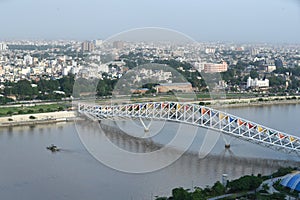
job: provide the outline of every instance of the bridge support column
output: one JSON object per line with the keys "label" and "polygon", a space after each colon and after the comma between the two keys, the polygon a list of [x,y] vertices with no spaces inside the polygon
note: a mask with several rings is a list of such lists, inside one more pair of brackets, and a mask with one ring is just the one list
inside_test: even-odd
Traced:
{"label": "bridge support column", "polygon": [[141,119],[143,118],[139,118],[141,123],[142,123],[142,124],[144,128],[144,132],[149,132],[150,131],[150,127],[152,122],[151,120],[150,123],[147,125],[149,126],[146,126],[143,120]]}
{"label": "bridge support column", "polygon": [[230,145],[231,139],[228,141],[225,136],[226,135],[222,134],[223,139],[225,143],[225,149],[230,149]]}

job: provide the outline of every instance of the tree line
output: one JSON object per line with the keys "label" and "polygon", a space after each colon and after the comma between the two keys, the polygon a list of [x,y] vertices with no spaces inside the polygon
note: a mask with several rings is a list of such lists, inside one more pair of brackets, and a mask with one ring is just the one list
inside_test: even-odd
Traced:
{"label": "tree line", "polygon": [[[82,94],[87,93],[92,93],[98,96],[105,96],[110,95],[117,80],[103,79],[104,80],[96,79],[88,79],[80,78],[75,81],[75,76],[71,74],[58,79],[41,79],[37,81],[31,81],[24,79],[17,82],[5,82],[4,84],[5,88],[1,91],[2,95],[0,98],[0,103],[5,104],[12,101],[9,97],[15,96],[17,100],[31,100],[35,99],[40,100],[53,100],[60,99],[66,97],[78,97]],[[54,92],[58,90],[60,92]]]}
{"label": "tree line", "polygon": [[[280,177],[290,173],[296,168],[287,167],[285,168],[280,168],[272,174],[268,176],[261,176],[261,174],[256,175],[247,175],[231,181],[227,181],[227,183],[225,186],[218,181],[211,187],[202,188],[198,187],[193,188],[194,190],[185,189],[181,187],[173,189],[171,197],[156,197],[156,200],[201,200],[226,194],[242,194],[244,193],[247,199],[262,199],[269,200],[284,199],[285,195],[281,193],[276,193],[269,195],[264,196],[261,194],[264,194],[268,188],[268,185],[262,185],[262,191],[257,191],[260,185],[266,180],[271,178]],[[233,199],[229,197],[225,199]]]}

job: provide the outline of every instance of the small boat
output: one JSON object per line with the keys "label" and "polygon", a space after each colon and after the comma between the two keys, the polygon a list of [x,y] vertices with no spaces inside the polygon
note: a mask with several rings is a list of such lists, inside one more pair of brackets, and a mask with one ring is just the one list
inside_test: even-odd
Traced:
{"label": "small boat", "polygon": [[51,145],[47,147],[47,149],[53,152],[55,152],[60,151],[60,150],[56,145],[52,144]]}

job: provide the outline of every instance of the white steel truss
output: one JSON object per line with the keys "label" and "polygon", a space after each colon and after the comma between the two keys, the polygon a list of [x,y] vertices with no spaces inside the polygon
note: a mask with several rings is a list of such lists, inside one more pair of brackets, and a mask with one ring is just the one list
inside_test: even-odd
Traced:
{"label": "white steel truss", "polygon": [[207,107],[189,103],[171,102],[145,102],[143,103],[136,103],[120,105],[95,105],[79,103],[78,108],[79,113],[86,115],[90,118],[99,120],[104,119],[120,119],[137,118],[142,119],[165,120],[183,123],[210,129],[224,133],[237,138],[274,149],[289,153],[293,152],[300,153],[300,138],[296,136],[287,134],[283,132],[275,130],[251,121],[220,111]]}

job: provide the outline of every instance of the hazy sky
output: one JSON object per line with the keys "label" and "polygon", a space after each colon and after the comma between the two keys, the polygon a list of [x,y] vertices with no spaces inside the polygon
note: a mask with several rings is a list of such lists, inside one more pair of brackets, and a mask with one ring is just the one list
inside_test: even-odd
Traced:
{"label": "hazy sky", "polygon": [[177,0],[109,0],[105,1],[101,0],[0,0],[0,17],[1,21],[0,36],[0,40],[11,39],[78,39],[82,40],[99,38],[104,39],[119,32],[134,28],[147,27],[160,27],[173,29],[184,33],[199,41],[272,42],[295,42],[300,43],[300,1],[296,0]]}

